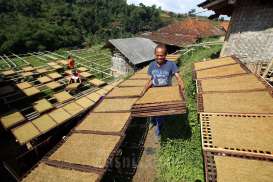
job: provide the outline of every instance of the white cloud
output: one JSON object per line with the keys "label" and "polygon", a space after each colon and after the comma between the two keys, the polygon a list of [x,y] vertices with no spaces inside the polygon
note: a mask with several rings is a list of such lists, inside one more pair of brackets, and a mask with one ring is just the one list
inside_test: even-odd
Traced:
{"label": "white cloud", "polygon": [[150,6],[155,5],[158,7],[160,6],[163,10],[174,11],[172,12],[181,13],[186,13],[190,11],[192,9],[196,9],[196,12],[206,11],[206,12],[199,14],[202,15],[207,16],[213,14],[213,12],[211,11],[207,11],[204,9],[197,7],[197,5],[206,0],[127,0],[128,4],[134,4],[139,5],[137,4],[142,3],[145,5]]}

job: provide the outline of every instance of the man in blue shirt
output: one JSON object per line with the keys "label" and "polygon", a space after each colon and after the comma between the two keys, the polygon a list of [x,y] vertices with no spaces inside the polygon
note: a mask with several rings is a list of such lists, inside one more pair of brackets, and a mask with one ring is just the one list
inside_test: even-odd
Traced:
{"label": "man in blue shirt", "polygon": [[[175,76],[180,89],[183,91],[183,82],[181,78],[180,79],[179,71],[176,64],[174,62],[166,60],[167,50],[165,45],[157,45],[155,49],[154,56],[155,54],[155,60],[150,63],[148,70],[148,75],[150,75],[150,79],[148,83],[146,84],[142,94],[143,94],[151,87],[158,87],[171,86],[172,84],[172,77]],[[152,124],[156,126],[155,131],[156,136],[159,138],[160,137],[160,133],[162,126],[163,121],[164,123],[164,117],[160,116],[162,117],[153,117],[152,120]]]}

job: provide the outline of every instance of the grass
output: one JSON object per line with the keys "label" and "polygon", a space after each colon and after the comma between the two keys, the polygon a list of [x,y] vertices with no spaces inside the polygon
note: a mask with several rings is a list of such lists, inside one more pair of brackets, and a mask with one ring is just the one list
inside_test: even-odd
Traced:
{"label": "grass", "polygon": [[200,130],[200,125],[198,118],[195,95],[195,84],[192,80],[192,63],[208,58],[214,57],[220,50],[222,46],[218,45],[208,48],[198,48],[194,51],[180,58],[179,62],[180,66],[180,73],[184,81],[185,87],[185,92],[187,99],[188,114],[181,116],[172,116],[167,118],[162,133],[161,148],[157,155],[157,171],[158,177],[156,181],[179,182],[183,181],[188,182],[193,182],[204,181],[203,159],[202,154]]}

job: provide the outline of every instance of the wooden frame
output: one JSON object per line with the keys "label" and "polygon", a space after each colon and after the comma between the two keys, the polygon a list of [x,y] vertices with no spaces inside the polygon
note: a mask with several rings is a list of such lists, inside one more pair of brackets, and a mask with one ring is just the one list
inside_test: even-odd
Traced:
{"label": "wooden frame", "polygon": [[[67,140],[63,140],[58,143],[54,148],[47,153],[41,161],[47,164],[54,165],[55,167],[71,169],[78,170],[86,172],[94,172],[100,174],[101,176],[102,177],[109,167],[109,165],[113,159],[125,137],[121,135],[119,140],[114,147],[112,151],[108,157],[103,168],[100,168],[92,166],[79,164],[71,163],[62,161],[52,160],[48,158],[61,147]],[[71,131],[67,136],[68,138],[75,132]],[[88,135],[91,133],[80,133],[83,134]],[[92,134],[95,135],[101,135],[99,134]]]}
{"label": "wooden frame", "polygon": [[[233,56],[232,57],[236,62],[236,63],[224,65],[212,67],[210,68],[208,68],[197,70],[196,71],[193,65],[192,77],[193,75],[193,80],[200,80],[206,79],[217,78],[222,78],[231,76],[242,75],[249,73],[251,73],[251,71],[242,63],[241,62],[237,57]],[[222,76],[215,76],[211,77],[201,78],[198,79],[197,76],[197,72],[199,71],[208,70],[216,68],[220,68],[233,65],[237,65],[235,64],[239,64],[241,68],[245,71],[245,73],[241,73],[228,75]]]}
{"label": "wooden frame", "polygon": [[204,151],[203,152],[204,158],[205,170],[206,182],[217,182],[217,173],[215,161],[215,156],[224,156],[235,157],[245,159],[250,159],[262,161],[268,161],[273,163],[273,159],[269,159],[265,157],[259,157],[248,155],[242,155],[234,153],[232,154],[223,154],[222,152]]}
{"label": "wooden frame", "polygon": [[[202,93],[197,93],[197,109],[198,113],[207,113],[207,112],[204,111],[203,95]],[[273,113],[238,113],[228,112],[228,111],[224,113],[226,114],[262,114],[264,115],[269,114],[273,114]],[[242,92],[226,92],[229,93],[243,93],[256,92],[256,90],[252,91]],[[268,92],[272,98],[273,100],[273,89],[269,89],[271,90],[268,90]],[[216,113],[218,112],[212,112],[214,111],[210,112],[209,113]],[[207,93],[210,94],[214,94],[212,93]],[[218,113],[223,113],[224,112],[220,112]],[[218,91],[217,93],[219,93]]]}
{"label": "wooden frame", "polygon": [[[77,126],[79,126],[88,116],[87,114],[82,120],[82,122],[77,125],[72,131],[72,133],[80,133],[93,134],[106,135],[110,135],[125,136],[125,134],[126,130],[130,124],[132,120],[132,115],[129,116],[129,117],[125,123],[125,124],[122,128],[120,132],[108,132],[93,130],[95,131],[87,130],[76,130]],[[92,114],[92,112],[89,113]]]}
{"label": "wooden frame", "polygon": [[272,118],[273,121],[273,113],[272,115],[268,115],[248,114],[223,114],[207,113],[203,113],[201,114],[200,115],[201,131],[202,141],[202,147],[204,151],[217,152],[219,152],[225,154],[236,154],[244,156],[250,156],[261,157],[271,159],[273,160],[273,151],[265,151],[257,149],[243,148],[236,148],[227,146],[223,148],[220,148],[216,146],[214,146],[212,136],[211,130],[210,121],[209,117],[214,116],[228,117],[247,118]]}
{"label": "wooden frame", "polygon": [[[253,75],[266,87],[263,89],[257,89],[241,90],[237,90],[221,91],[203,91],[202,84],[203,79],[199,80],[196,80],[196,89],[198,94],[213,93],[226,93],[233,92],[231,93],[238,92],[243,92],[256,91],[269,90],[273,90],[273,88],[265,79],[258,75],[254,74]],[[213,78],[216,79],[230,78],[238,76],[243,76],[241,75],[231,75],[233,76],[218,78]],[[248,74],[244,74],[242,75],[246,75]]]}
{"label": "wooden frame", "polygon": [[[229,58],[229,57],[235,61],[234,63],[220,65],[206,68],[198,69],[196,69],[194,65],[195,63],[192,63],[193,72],[194,71],[199,71],[208,69],[220,67],[230,65],[237,64],[241,64],[241,62],[236,56],[232,55],[230,56],[226,56],[213,59],[207,61],[210,61],[211,61],[224,58]],[[207,62],[206,61],[200,61],[196,63]]]}

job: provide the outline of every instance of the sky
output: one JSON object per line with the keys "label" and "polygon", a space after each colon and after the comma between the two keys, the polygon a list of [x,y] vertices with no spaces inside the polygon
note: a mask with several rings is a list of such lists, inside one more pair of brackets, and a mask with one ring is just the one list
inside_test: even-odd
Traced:
{"label": "sky", "polygon": [[[127,0],[128,5],[129,4],[133,4],[138,5],[139,3],[143,3],[144,5],[149,6],[156,5],[157,7],[161,7],[162,10],[166,10],[171,11],[177,13],[187,13],[192,9],[196,9],[196,13],[197,12],[205,11],[207,9],[203,9],[196,6],[206,0]],[[214,14],[213,11],[209,11],[202,13],[198,14],[198,15],[207,16]]]}

